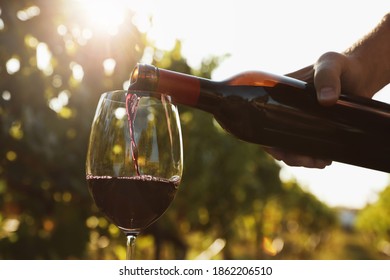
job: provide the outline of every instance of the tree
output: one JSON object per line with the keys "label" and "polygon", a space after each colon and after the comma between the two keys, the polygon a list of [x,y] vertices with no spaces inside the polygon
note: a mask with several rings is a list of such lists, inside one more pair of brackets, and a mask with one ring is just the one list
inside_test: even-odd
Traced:
{"label": "tree", "polygon": [[291,256],[291,252],[294,252],[294,258],[303,259],[312,259],[315,252],[324,242],[327,236],[338,224],[336,214],[333,209],[330,208],[325,204],[320,201],[312,194],[302,189],[297,182],[293,181],[284,184],[285,193],[281,200],[283,214],[281,219],[282,229],[280,234],[284,239],[284,252],[282,257]]}
{"label": "tree", "polygon": [[0,209],[0,258],[24,259],[47,258],[85,258],[87,244],[90,240],[90,233],[85,221],[94,214],[93,207],[85,184],[85,158],[90,126],[100,93],[108,90],[121,89],[123,82],[128,79],[129,71],[139,59],[143,48],[140,34],[131,22],[132,14],[128,11],[123,23],[119,25],[116,33],[100,33],[85,21],[81,7],[70,1],[7,1],[0,1],[2,27],[0,31]]}
{"label": "tree", "polygon": [[390,251],[388,246],[390,242],[390,186],[382,191],[379,195],[378,200],[374,203],[366,206],[358,215],[356,221],[356,228],[361,231],[364,232],[371,242],[376,244],[378,249],[388,255],[390,255]]}

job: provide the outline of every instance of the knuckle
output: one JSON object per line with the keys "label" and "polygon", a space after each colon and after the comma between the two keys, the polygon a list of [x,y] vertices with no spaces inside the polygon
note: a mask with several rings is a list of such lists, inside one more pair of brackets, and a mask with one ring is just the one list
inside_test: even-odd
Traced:
{"label": "knuckle", "polygon": [[327,52],[322,55],[318,60],[315,65],[315,72],[314,76],[315,80],[323,80],[323,79],[327,80],[331,78],[335,78],[339,76],[341,73],[344,66],[343,66],[346,62],[346,56],[340,53],[334,52]]}
{"label": "knuckle", "polygon": [[345,59],[345,55],[337,52],[334,52],[330,51],[332,52],[327,52],[320,56],[320,57],[317,62],[318,63],[324,62],[337,61]]}

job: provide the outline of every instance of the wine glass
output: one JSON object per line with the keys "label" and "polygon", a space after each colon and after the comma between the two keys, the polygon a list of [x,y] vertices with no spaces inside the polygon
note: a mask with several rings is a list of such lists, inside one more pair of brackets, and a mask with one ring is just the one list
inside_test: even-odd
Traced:
{"label": "wine glass", "polygon": [[86,176],[89,190],[98,208],[117,226],[122,230],[127,237],[127,259],[133,259],[135,242],[137,236],[141,231],[159,218],[166,210],[174,199],[181,179],[183,165],[181,127],[177,107],[170,102],[170,97],[162,94],[157,98],[146,92],[139,92],[135,94],[128,94],[123,90],[103,93],[100,98],[92,125],[86,162]]}

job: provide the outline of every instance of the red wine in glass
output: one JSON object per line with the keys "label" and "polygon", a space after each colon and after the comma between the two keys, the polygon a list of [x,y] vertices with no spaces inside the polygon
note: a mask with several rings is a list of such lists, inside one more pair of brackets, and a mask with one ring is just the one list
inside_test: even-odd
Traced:
{"label": "red wine in glass", "polygon": [[170,180],[142,175],[144,176],[126,177],[92,176],[87,177],[88,186],[97,207],[115,224],[123,231],[129,234],[137,234],[158,219],[164,213],[171,203],[174,198],[180,182],[180,177],[171,178]]}

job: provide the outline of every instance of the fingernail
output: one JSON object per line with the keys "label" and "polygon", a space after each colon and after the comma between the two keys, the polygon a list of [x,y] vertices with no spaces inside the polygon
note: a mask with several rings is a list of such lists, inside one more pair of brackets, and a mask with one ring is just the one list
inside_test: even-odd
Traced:
{"label": "fingernail", "polygon": [[319,92],[318,98],[321,103],[333,103],[334,101],[337,97],[335,90],[331,87],[323,87],[325,88],[321,88]]}

